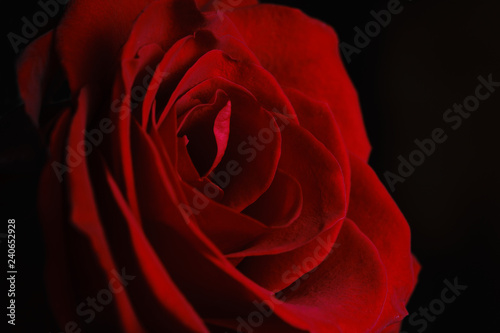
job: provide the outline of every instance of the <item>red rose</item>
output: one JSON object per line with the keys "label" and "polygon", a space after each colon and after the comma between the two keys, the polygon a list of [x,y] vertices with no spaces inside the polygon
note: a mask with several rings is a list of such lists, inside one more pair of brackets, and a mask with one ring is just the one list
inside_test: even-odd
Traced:
{"label": "red rose", "polygon": [[[57,28],[30,44],[21,58],[18,70],[20,90],[28,113],[48,136],[50,156],[40,182],[40,208],[47,248],[47,286],[53,311],[63,331],[109,332],[395,332],[406,313],[405,305],[414,287],[419,266],[410,252],[410,232],[406,221],[367,163],[370,149],[354,89],[341,63],[334,30],[294,9],[239,0],[197,1],[180,0],[158,1],[136,0],[109,1],[73,0]],[[69,99],[61,101],[67,82]]]}

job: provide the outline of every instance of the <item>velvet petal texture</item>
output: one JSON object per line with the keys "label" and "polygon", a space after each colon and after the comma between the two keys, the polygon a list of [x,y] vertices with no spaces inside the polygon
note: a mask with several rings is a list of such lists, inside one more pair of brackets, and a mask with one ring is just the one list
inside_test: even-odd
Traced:
{"label": "velvet petal texture", "polygon": [[56,30],[56,48],[62,64],[66,71],[70,87],[75,92],[87,84],[99,81],[109,82],[109,78],[119,58],[121,48],[128,38],[132,24],[150,0],[129,0],[118,3],[114,1],[104,2],[89,0],[76,0],[70,2],[63,18]]}
{"label": "velvet petal texture", "polygon": [[379,322],[375,329],[379,330],[392,323],[401,320],[407,313],[405,306],[416,283],[416,277],[419,267],[411,253],[410,244],[410,233],[408,224],[385,188],[372,170],[360,159],[352,155],[351,162],[353,171],[351,200],[347,216],[353,220],[362,232],[366,234],[377,248],[386,270],[389,284],[388,296]]}
{"label": "velvet petal texture", "polygon": [[337,120],[348,148],[364,160],[368,158],[370,147],[364,127],[361,114],[357,100],[357,94],[344,69],[337,46],[338,40],[333,30],[323,23],[308,17],[300,11],[286,7],[271,5],[260,5],[251,7],[246,7],[227,12],[227,16],[233,21],[247,44],[260,60],[262,65],[272,73],[283,86],[297,89],[310,96],[328,103]]}
{"label": "velvet petal texture", "polygon": [[376,248],[351,220],[347,219],[344,224],[337,239],[339,246],[333,248],[328,256],[320,265],[306,280],[297,282],[281,292],[281,297],[287,305],[303,317],[307,318],[310,332],[320,333],[337,332],[369,332],[375,324],[380,314],[386,298],[388,285],[384,267]]}
{"label": "velvet petal texture", "polygon": [[[266,333],[395,332],[406,313],[405,306],[416,283],[419,265],[411,253],[409,228],[403,216],[366,162],[370,151],[355,91],[341,63],[334,31],[324,24],[288,7],[258,4],[255,0],[118,0],[114,1],[72,0],[58,27],[32,43],[20,58],[18,68],[20,91],[30,118],[50,132],[48,163],[41,176],[39,205],[47,247],[47,292],[57,321],[63,329],[72,320],[84,331],[128,332],[217,332],[252,331]],[[108,287],[119,288],[105,309],[90,320],[80,314],[82,300]],[[53,91],[66,81],[71,92],[66,102],[49,108]],[[117,278],[120,273],[130,280]]]}

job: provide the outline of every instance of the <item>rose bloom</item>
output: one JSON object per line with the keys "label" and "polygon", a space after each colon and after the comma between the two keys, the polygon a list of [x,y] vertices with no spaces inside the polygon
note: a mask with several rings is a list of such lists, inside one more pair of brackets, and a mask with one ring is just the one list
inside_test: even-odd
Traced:
{"label": "rose bloom", "polygon": [[367,162],[370,149],[355,91],[341,63],[336,35],[330,27],[291,8],[240,0],[215,1],[75,0],[70,2],[58,26],[29,45],[18,61],[18,81],[26,111],[37,124],[49,148],[47,162],[40,181],[39,207],[46,246],[46,284],[52,310],[61,329],[66,332],[347,332],[397,332],[407,312],[405,306],[416,283],[419,267],[410,250],[410,233],[407,222]]}

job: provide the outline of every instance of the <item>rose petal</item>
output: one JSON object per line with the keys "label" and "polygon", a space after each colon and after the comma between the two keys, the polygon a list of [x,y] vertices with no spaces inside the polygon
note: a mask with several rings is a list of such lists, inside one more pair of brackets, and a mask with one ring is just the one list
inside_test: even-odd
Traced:
{"label": "rose petal", "polygon": [[228,96],[221,90],[217,90],[213,103],[207,104],[199,104],[181,116],[181,122],[177,130],[179,136],[187,136],[188,141],[187,146],[188,150],[191,154],[192,160],[196,160],[195,165],[198,167],[200,176],[203,177],[212,172],[219,163],[224,155],[228,142],[230,131],[231,103]]}
{"label": "rose petal", "polygon": [[19,92],[25,104],[25,110],[36,125],[38,125],[42,104],[49,82],[56,71],[55,55],[52,49],[54,32],[51,30],[28,45],[22,54],[18,61],[17,68],[17,73]]}
{"label": "rose petal", "polygon": [[311,132],[319,141],[325,145],[335,157],[340,164],[346,186],[346,196],[349,198],[351,175],[349,163],[349,156],[341,134],[334,116],[329,107],[328,104],[314,100],[300,91],[289,87],[285,92],[289,98],[294,108],[301,126]]}
{"label": "rose petal", "polygon": [[57,28],[55,36],[57,52],[67,75],[71,90],[74,94],[87,83],[98,82],[105,86],[113,77],[113,70],[118,59],[121,48],[128,38],[134,21],[140,13],[152,0],[126,0],[119,2],[104,2],[92,0],[76,0],[70,2],[65,10],[65,14]]}
{"label": "rose petal", "polygon": [[367,237],[358,229],[352,221],[345,219],[337,241],[341,245],[332,249],[329,256],[306,278],[300,279],[279,294],[278,298],[285,302],[284,306],[293,310],[308,322],[309,330],[316,333],[347,332],[369,332],[381,313],[387,293],[387,278],[377,250]]}
{"label": "rose petal", "polygon": [[272,115],[263,109],[246,102],[233,99],[233,114],[231,122],[231,135],[228,142],[226,152],[219,164],[209,176],[210,180],[219,185],[225,192],[222,203],[240,212],[253,203],[270,187],[276,172],[280,157],[281,149],[281,136],[279,132],[273,132],[270,128],[274,122]]}
{"label": "rose petal", "polygon": [[[276,110],[291,115],[295,114],[293,108],[281,88],[269,72],[256,64],[234,59],[220,50],[212,50],[205,54],[189,69],[172,94],[168,104],[165,110],[170,110],[179,97],[197,85],[208,79],[220,77],[230,81],[249,90],[266,110]],[[167,115],[163,114],[158,122],[161,123],[162,118]],[[251,76],[252,80],[247,79]]]}
{"label": "rose petal", "polygon": [[[203,318],[230,323],[235,329],[238,325],[237,317],[255,311],[253,301],[271,300],[271,293],[259,287],[241,274],[233,266],[197,227],[196,216],[189,216],[182,214],[179,208],[180,203],[188,204],[179,188],[180,185],[171,165],[166,168],[158,168],[162,163],[152,143],[139,126],[133,126],[133,143],[142,149],[133,150],[140,154],[137,158],[141,159],[141,167],[148,167],[148,172],[139,172],[135,175],[139,178],[137,183],[141,185],[141,191],[148,193],[148,197],[138,195],[143,221],[149,221],[144,224],[144,229],[150,241],[176,284]],[[280,315],[288,314],[287,321],[299,326],[306,325],[301,320],[290,315],[288,309],[280,309]],[[283,328],[289,326],[276,316],[272,316],[269,320],[269,325],[279,325]],[[199,279],[199,272],[203,272],[203,279]]]}
{"label": "rose petal", "polygon": [[[204,186],[201,192],[194,189],[186,184],[182,185],[184,195],[186,202],[178,204],[178,210],[182,210],[185,216],[191,216],[195,219],[197,224],[206,235],[217,245],[218,249],[224,253],[240,250],[252,240],[269,230],[266,226],[259,222],[241,214],[234,210],[219,204],[210,199],[211,195],[214,191],[212,182],[204,184],[208,184],[212,185],[211,190]],[[163,164],[158,160],[154,163],[145,163],[146,156],[138,157],[137,168],[137,172],[141,175],[148,175],[154,172],[150,170],[148,171],[142,169],[154,166],[160,168],[169,167],[164,163],[168,163],[168,156],[163,157]],[[144,149],[135,148],[134,151],[144,154]],[[155,135],[153,130],[151,139],[155,140]],[[141,178],[140,183],[144,184],[145,180]],[[138,145],[140,143],[134,143],[133,146]],[[139,195],[139,197],[145,197],[145,195]],[[159,152],[161,155],[161,146]]]}
{"label": "rose petal", "polygon": [[[225,194],[221,202],[237,210],[241,211],[260,197],[270,185],[274,176],[279,158],[281,137],[274,119],[270,113],[262,109],[248,91],[224,79],[214,78],[202,82],[187,92],[171,107],[167,106],[163,114],[164,119],[170,118],[172,112],[182,114],[185,110],[200,104],[210,103],[212,96],[222,89],[231,101],[232,109],[229,136],[225,154],[219,164],[207,178],[224,190]],[[158,123],[161,129],[163,127],[162,123]]]}
{"label": "rose petal", "polygon": [[330,27],[323,23],[307,16],[298,10],[276,5],[261,5],[236,9],[226,13],[240,31],[246,43],[259,59],[262,65],[274,75],[281,85],[294,88],[315,99],[324,101],[328,103],[335,116],[348,148],[364,160],[367,160],[370,150],[370,146],[363,123],[356,92],[343,66],[337,45],[338,40],[334,31]]}
{"label": "rose petal", "polygon": [[[303,199],[302,213],[296,221],[286,228],[276,229],[271,233],[262,237],[246,250],[241,252],[230,254],[230,258],[258,255],[268,255],[292,250],[301,246],[310,241],[324,230],[328,229],[345,217],[346,211],[346,203],[344,179],[339,165],[334,157],[311,133],[281,116],[283,123],[281,131],[282,138],[282,152],[278,167],[298,181],[302,189]],[[316,164],[322,167],[310,168]]]}
{"label": "rose petal", "polygon": [[254,5],[258,4],[258,0],[197,0],[197,6],[204,11],[220,11],[224,12],[233,10],[235,8]]}
{"label": "rose petal", "polygon": [[321,264],[328,255],[332,249],[343,223],[337,223],[335,226],[323,232],[314,240],[294,250],[274,255],[246,257],[237,267],[243,273],[257,283],[267,289],[277,292],[287,287],[299,278],[303,278],[305,274],[315,270],[317,266]]}
{"label": "rose petal", "polygon": [[381,332],[384,333],[399,333],[401,330],[402,322],[398,322],[384,328]]}
{"label": "rose petal", "polygon": [[302,209],[303,200],[302,191],[299,183],[294,178],[282,171],[278,170],[271,185],[265,193],[260,196],[258,200],[245,209],[242,213],[258,220],[271,227],[287,227],[299,217]]}
{"label": "rose petal", "polygon": [[[192,162],[191,158],[188,153],[187,148],[188,139],[184,136],[178,140],[178,151],[177,170],[182,180],[194,186],[193,184],[197,183],[200,179],[199,173]],[[218,187],[219,193],[224,191]],[[200,185],[205,185],[205,183]]]}
{"label": "rose petal", "polygon": [[[205,53],[214,47],[216,41],[213,35],[206,31],[198,31],[193,36],[189,36],[179,40],[168,50],[156,68],[154,77],[158,78],[156,82],[160,83],[147,90],[143,105],[142,126],[146,128],[152,115],[153,124],[157,125],[157,118],[156,109],[163,111],[173,92],[181,79],[192,65]],[[152,108],[153,102],[156,102],[156,108]]]}
{"label": "rose petal", "polygon": [[[115,259],[130,271],[137,272],[136,278],[127,287],[132,303],[136,305],[135,310],[141,321],[148,330],[155,330],[160,329],[185,331],[208,332],[203,322],[173,282],[146,237],[139,222],[135,217],[105,165],[101,163],[100,168],[103,172],[102,176],[98,177],[94,174],[94,181],[108,186],[100,186],[99,192],[96,196],[100,204],[102,220],[106,222],[104,226],[107,231],[108,241],[113,250]],[[142,303],[148,303],[150,307],[143,307]]]}
{"label": "rose petal", "polygon": [[217,246],[222,253],[231,253],[243,249],[243,247],[259,236],[269,231],[269,228],[258,221],[239,213],[208,198],[203,198],[203,194],[186,185],[184,192],[190,205],[184,208],[187,214],[193,214],[197,215],[197,224],[200,228]]}
{"label": "rose petal", "polygon": [[42,172],[40,179],[38,210],[43,227],[46,250],[46,284],[50,303],[58,323],[63,324],[71,320],[74,315],[72,307],[76,302],[73,293],[67,292],[73,288],[69,270],[69,260],[67,252],[60,250],[67,247],[68,236],[64,232],[68,204],[64,198],[64,188],[62,175],[55,170],[64,170],[64,154],[65,140],[71,120],[71,110],[66,110],[58,120],[52,132],[49,148],[50,152],[50,157]]}
{"label": "rose petal", "polygon": [[144,9],[135,22],[126,43],[123,48],[122,59],[132,59],[136,57],[139,50],[149,44],[157,45],[165,52],[171,48],[178,40],[193,33],[199,27],[204,24],[204,17],[197,9],[193,1],[174,0],[168,1],[154,1]]}
{"label": "rose petal", "polygon": [[[213,32],[205,29],[200,29],[191,36],[181,39],[170,48],[156,69],[154,76],[162,79],[162,84],[156,89],[149,89],[144,100],[143,113],[143,119],[142,123],[145,128],[151,112],[156,110],[150,108],[154,100],[156,100],[158,109],[163,110],[170,97],[174,92],[182,78],[198,59],[211,50],[218,49],[223,50],[232,57],[241,61],[255,63],[259,62],[247,47],[230,35],[223,35],[220,37],[216,37]],[[169,99],[174,103],[178,99],[178,94]],[[158,116],[154,115],[152,119],[156,122]],[[183,94],[182,90],[179,94]],[[170,107],[165,110],[170,110]]]}
{"label": "rose petal", "polygon": [[[81,233],[87,237],[91,244],[93,253],[98,255],[98,263],[107,276],[108,281],[115,278],[112,272],[118,268],[115,264],[108,245],[97,209],[89,175],[88,167],[85,158],[77,155],[75,160],[75,155],[68,155],[66,160],[67,164],[72,170],[68,176],[69,183],[68,184],[71,205],[70,220],[73,226],[77,228]],[[78,109],[71,125],[68,144],[69,150],[78,151],[78,145],[85,140],[84,135],[84,131],[86,126],[87,110],[92,106],[88,90],[83,88],[78,101]],[[115,294],[116,306],[124,332],[142,332],[144,331],[138,319],[135,314],[128,295],[126,291]],[[84,246],[77,248],[78,251],[85,250]]]}
{"label": "rose petal", "polygon": [[[410,242],[410,232],[409,227],[404,217],[385,188],[370,167],[356,156],[351,154],[352,182],[351,200],[347,216],[352,219],[364,234],[368,236],[377,248],[387,272],[389,290],[384,310],[374,330],[379,330],[390,324],[401,320],[407,313],[405,306],[412,292],[416,282],[414,271],[414,258],[411,253]],[[418,270],[418,262],[416,266]]]}

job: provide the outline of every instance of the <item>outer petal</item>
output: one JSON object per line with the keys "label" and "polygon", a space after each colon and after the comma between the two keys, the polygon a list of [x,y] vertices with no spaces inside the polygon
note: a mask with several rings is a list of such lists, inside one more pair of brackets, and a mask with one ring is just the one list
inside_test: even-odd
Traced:
{"label": "outer petal", "polygon": [[293,309],[308,322],[310,332],[317,333],[348,332],[348,333],[369,332],[379,317],[387,294],[387,281],[385,271],[376,248],[370,241],[355,225],[352,221],[346,219],[337,240],[340,246],[333,248],[326,260],[306,279],[300,279],[282,292],[278,298],[285,301],[287,307]]}
{"label": "outer petal", "polygon": [[[64,152],[65,140],[71,119],[69,110],[67,110],[59,119],[52,132],[49,149],[50,153],[50,158],[43,171],[40,178],[40,199],[38,204],[41,221],[43,224],[44,236],[47,254],[46,275],[47,287],[50,304],[59,323],[64,323],[70,320],[73,315],[72,306],[75,302],[75,295],[65,291],[72,290],[72,285],[68,268],[70,262],[66,251],[59,250],[67,247],[67,241],[68,237],[65,222],[67,218],[67,203],[64,199],[65,192],[64,185],[58,179],[52,167],[64,161]],[[56,271],[59,274],[51,274]]]}
{"label": "outer petal", "polygon": [[56,31],[56,47],[62,63],[66,71],[72,92],[79,90],[83,85],[103,79],[106,83],[112,75],[112,70],[118,59],[120,50],[127,39],[134,21],[150,0],[99,1],[93,0],[73,0],[68,6],[65,14]]}
{"label": "outer petal", "polygon": [[341,60],[337,46],[338,40],[333,30],[325,24],[309,17],[297,10],[275,5],[260,5],[233,10],[227,14],[237,27],[248,45],[259,59],[262,65],[274,75],[283,86],[295,88],[316,99],[328,102],[336,118],[348,148],[364,160],[367,160],[370,150],[370,146],[363,123],[356,92],[346,73]]}
{"label": "outer petal", "polygon": [[[95,196],[100,208],[101,221],[106,232],[108,243],[113,252],[116,261],[121,263],[120,267],[125,267],[130,271],[137,272],[136,277],[127,288],[134,308],[140,320],[149,331],[162,330],[173,330],[185,332],[208,332],[202,320],[196,313],[188,301],[184,297],[172,280],[169,273],[165,269],[148,240],[141,225],[132,212],[105,165],[101,164],[98,172],[93,173],[94,184],[100,184]],[[150,305],[145,308],[144,304]]]}
{"label": "outer petal", "polygon": [[[99,268],[106,273],[106,277],[108,281],[115,278],[112,272],[118,269],[109,247],[99,215],[91,184],[87,162],[85,158],[78,161],[72,160],[72,155],[67,155],[67,165],[73,169],[68,176],[68,191],[71,208],[69,215],[71,226],[75,228],[84,236],[80,244],[74,245],[76,256],[83,255],[82,250],[90,251],[96,255],[96,262],[89,260],[82,260],[79,264],[86,268],[95,270]],[[71,124],[68,142],[68,150],[78,151],[77,146],[84,141],[84,130],[86,126],[87,111],[91,108],[88,89],[82,89],[78,102],[78,108]],[[126,290],[116,294],[116,309],[124,332],[143,332],[144,330],[135,313]],[[81,276],[77,278],[82,286],[89,286],[83,280]],[[107,285],[102,280],[100,285]]]}
{"label": "outer petal", "polygon": [[388,297],[381,317],[373,331],[378,331],[388,325],[401,320],[407,313],[405,306],[415,286],[416,280],[415,272],[419,267],[411,253],[410,244],[410,232],[409,227],[404,217],[382,184],[369,166],[355,156],[351,155],[352,177],[352,189],[348,217],[352,219],[364,234],[368,236],[377,248],[386,269],[388,278]]}
{"label": "outer petal", "polygon": [[307,278],[307,273],[316,269],[329,254],[337,238],[338,234],[343,224],[339,223],[322,233],[312,241],[301,247],[295,250],[275,255],[268,255],[249,257],[245,258],[238,266],[238,269],[251,279],[267,289],[277,291],[284,289],[293,283],[298,279],[303,279]]}
{"label": "outer petal", "polygon": [[204,21],[204,17],[196,8],[192,1],[180,0],[172,0],[154,1],[148,6],[144,10],[134,23],[131,33],[123,49],[122,59],[133,59],[141,48],[149,44],[157,44],[166,52],[178,40],[194,32],[194,30],[202,25]]}
{"label": "outer petal", "polygon": [[17,74],[20,94],[25,104],[25,110],[34,122],[38,124],[42,104],[47,87],[56,66],[54,53],[52,49],[53,37],[53,30],[49,32],[28,45],[20,58],[18,63]]}

